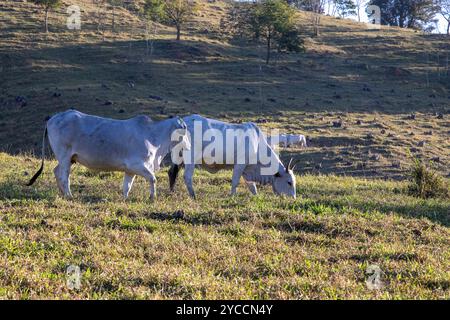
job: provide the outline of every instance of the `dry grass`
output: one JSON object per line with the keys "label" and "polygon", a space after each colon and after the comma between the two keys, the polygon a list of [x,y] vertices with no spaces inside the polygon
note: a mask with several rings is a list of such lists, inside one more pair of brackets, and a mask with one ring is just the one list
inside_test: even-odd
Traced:
{"label": "dry grass", "polygon": [[[298,201],[273,197],[268,187],[258,197],[251,197],[242,185],[236,198],[224,197],[229,192],[230,172],[214,175],[202,171],[196,179],[200,197],[196,202],[188,199],[182,185],[176,195],[169,195],[165,171],[158,175],[160,194],[156,204],[146,200],[148,188],[140,178],[133,189],[131,199],[125,202],[120,199],[120,174],[94,174],[78,166],[73,169],[72,182],[75,199],[68,202],[57,195],[51,171],[55,163],[49,163],[43,178],[32,188],[22,187],[23,183],[38,164],[38,160],[1,154],[2,170],[0,176],[0,298],[94,298],[171,299],[176,298],[209,299],[229,298],[238,299],[337,299],[450,298],[449,202],[442,200],[419,200],[406,195],[406,184],[330,176],[299,176]],[[378,264],[382,270],[383,289],[372,291],[367,288],[365,271],[368,264]],[[69,290],[66,285],[66,268],[70,265],[81,265],[82,285],[79,291]]]}
{"label": "dry grass", "polygon": [[[224,35],[219,24],[226,11],[226,3],[203,4],[203,10],[185,29],[182,42],[174,43],[174,30],[159,26],[157,34],[150,37],[154,52],[148,55],[142,21],[130,12],[119,9],[118,33],[97,34],[93,18],[95,9],[91,1],[78,0],[83,12],[83,31],[73,33],[65,29],[64,7],[51,15],[51,34],[41,33],[41,15],[32,4],[13,1],[0,3],[0,150],[6,152],[0,156],[0,298],[368,298],[449,298],[449,221],[450,203],[442,199],[419,200],[407,195],[407,182],[389,180],[403,178],[407,171],[409,153],[427,161],[433,158],[438,171],[449,177],[450,159],[449,82],[445,75],[445,56],[450,50],[448,38],[390,28],[375,31],[367,30],[366,25],[324,16],[321,37],[311,39],[307,14],[298,14],[308,47],[305,54],[276,54],[272,66],[263,65],[264,49]],[[74,201],[59,199],[49,170],[35,188],[25,189],[21,184],[37,166],[37,160],[22,155],[39,150],[45,117],[72,107],[101,116],[127,118],[143,112],[157,120],[176,114],[199,113],[229,121],[255,121],[265,128],[307,134],[311,147],[305,150],[287,149],[282,152],[283,160],[292,157],[300,161],[298,191],[302,197],[296,201],[277,199],[265,188],[260,196],[252,197],[242,188],[238,197],[231,199],[224,196],[229,190],[229,172],[213,175],[203,172],[198,176],[199,202],[190,201],[180,185],[177,195],[168,196],[165,172],[159,175],[161,195],[157,203],[147,201],[146,186],[139,180],[130,202],[121,201],[119,174],[93,174],[77,166],[73,175]],[[369,291],[365,284],[367,264],[380,264],[386,286],[382,291]],[[81,291],[69,291],[65,284],[65,269],[70,264],[80,264],[84,276]],[[438,52],[441,58],[439,70],[436,63]],[[340,121],[343,125],[335,128],[331,123]]]}
{"label": "dry grass", "polygon": [[[284,131],[301,133],[309,136],[312,148],[303,152],[288,150],[293,156],[302,161],[301,172],[401,178],[407,168],[406,155],[410,152],[427,161],[434,159],[439,170],[448,177],[450,156],[448,106],[449,101],[448,82],[444,76],[445,55],[449,52],[448,41],[442,37],[389,28],[378,31],[368,30],[364,24],[324,16],[321,38],[309,38],[308,20],[303,12],[299,18],[307,38],[307,53],[275,56],[274,64],[267,66],[263,64],[264,48],[245,45],[239,41],[228,42],[220,33],[220,20],[226,12],[225,3],[205,4],[195,21],[186,26],[183,42],[173,42],[173,30],[159,26],[158,33],[151,36],[153,53],[148,56],[142,21],[124,9],[120,11],[118,33],[105,32],[105,42],[100,34],[96,34],[92,16],[95,8],[90,2],[79,1],[86,15],[81,16],[86,20],[82,32],[70,32],[64,29],[64,8],[52,17],[54,31],[48,35],[39,32],[39,17],[31,3],[3,2],[3,19],[0,55],[3,67],[0,97],[0,124],[1,150],[13,153],[39,149],[37,145],[45,119],[48,115],[74,107],[84,112],[124,119],[144,112],[156,120],[175,114],[199,113],[230,121],[258,121],[265,128],[276,127]],[[440,81],[437,72],[437,52],[441,58]],[[332,122],[343,121],[342,128],[333,128]],[[16,101],[16,97],[25,97],[26,103]],[[438,119],[436,114],[442,114],[444,119]],[[416,119],[408,119],[413,112]],[[430,85],[426,83],[427,72]]]}

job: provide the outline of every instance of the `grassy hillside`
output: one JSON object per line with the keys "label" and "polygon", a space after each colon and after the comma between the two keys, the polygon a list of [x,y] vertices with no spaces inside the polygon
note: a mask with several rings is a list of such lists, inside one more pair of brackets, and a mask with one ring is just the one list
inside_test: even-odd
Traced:
{"label": "grassy hillside", "polygon": [[[392,28],[373,30],[352,21],[323,17],[320,37],[312,38],[308,13],[299,12],[297,20],[305,38],[306,52],[298,54],[275,54],[271,65],[264,65],[264,47],[231,37],[221,26],[229,5],[222,1],[198,1],[202,8],[184,30],[182,42],[174,42],[175,30],[159,25],[150,29],[147,43],[144,22],[130,9],[117,9],[117,32],[111,32],[111,9],[101,8],[105,24],[97,31],[98,8],[89,0],[68,1],[50,16],[50,34],[41,33],[42,15],[35,5],[19,1],[0,2],[0,235],[0,298],[275,298],[279,299],[316,298],[450,298],[450,203],[448,199],[420,200],[407,195],[405,177],[411,155],[431,161],[442,175],[450,177],[450,97],[447,64],[450,42],[446,37]],[[195,177],[198,201],[189,200],[181,183],[175,195],[168,194],[166,169],[158,174],[159,198],[154,204],[147,200],[147,185],[139,178],[128,202],[121,200],[121,174],[93,173],[76,164],[73,168],[72,187],[75,198],[70,202],[59,197],[52,173],[55,163],[49,160],[43,176],[32,189],[23,186],[40,162],[32,155],[39,150],[46,117],[72,107],[87,113],[123,119],[144,113],[156,120],[177,114],[198,113],[228,121],[254,121],[264,128],[308,135],[309,149],[282,149],[282,159],[298,159],[298,200],[276,198],[267,187],[255,198],[241,186],[237,198],[227,198],[232,173],[226,171],[215,175],[200,171]],[[82,31],[69,31],[65,26],[67,4],[79,4],[82,10]],[[82,267],[82,287],[76,292],[66,287],[66,267],[73,264]],[[382,268],[383,289],[368,290],[366,268],[373,263]],[[339,128],[332,122],[343,122]]]}
{"label": "grassy hillside", "polygon": [[[278,199],[266,187],[258,197],[251,197],[242,186],[236,198],[223,197],[229,192],[230,176],[227,172],[217,175],[201,172],[196,178],[199,197],[198,201],[189,200],[184,190],[171,196],[166,191],[168,187],[164,171],[158,175],[160,195],[156,203],[148,202],[147,187],[142,179],[138,179],[128,202],[121,200],[121,174],[95,174],[80,167],[75,168],[72,177],[74,201],[67,201],[58,197],[50,168],[34,189],[22,187],[28,173],[34,170],[39,161],[24,157],[15,157],[0,153],[3,168],[0,172],[0,298],[195,298],[208,299],[227,298],[240,299],[269,298],[273,299],[400,298],[450,298],[450,238],[449,201],[437,200],[422,201],[405,195],[405,183],[326,176],[304,176],[298,181],[299,200]],[[383,289],[372,291],[366,287],[366,267],[376,263],[382,270]],[[69,290],[66,285],[66,267],[71,264],[81,266],[82,284],[80,291]]]}
{"label": "grassy hillside", "polygon": [[[307,50],[304,54],[277,55],[272,65],[264,65],[264,46],[245,45],[242,41],[229,41],[228,35],[220,31],[220,22],[226,12],[226,4],[218,1],[212,4],[201,2],[203,9],[185,29],[182,42],[173,42],[174,30],[159,26],[155,35],[153,27],[149,35],[153,49],[148,51],[143,22],[126,10],[119,10],[118,33],[109,32],[111,12],[106,10],[104,35],[98,33],[94,24],[95,8],[90,1],[70,1],[82,7],[82,32],[65,30],[65,5],[51,15],[51,34],[40,33],[42,16],[32,4],[17,2],[2,2],[0,52],[2,64],[0,102],[0,129],[1,149],[10,153],[37,150],[45,117],[72,107],[81,111],[118,118],[127,118],[143,112],[157,120],[175,114],[200,113],[230,121],[258,121],[265,128],[276,127],[288,132],[298,132],[309,136],[312,148],[304,152],[294,151],[291,155],[301,161],[300,172],[315,172],[385,177],[401,177],[410,152],[426,159],[435,159],[436,165],[444,174],[449,175],[449,78],[444,76],[446,57],[450,50],[448,38],[392,28],[368,30],[366,25],[327,17],[323,18],[322,35],[318,38],[310,38],[307,13],[299,13],[299,24],[304,32]],[[342,128],[334,128],[331,122],[342,120]],[[435,113],[442,113],[445,117],[438,120]],[[441,69],[436,68],[439,53]],[[415,120],[408,119],[412,113],[416,113]]]}

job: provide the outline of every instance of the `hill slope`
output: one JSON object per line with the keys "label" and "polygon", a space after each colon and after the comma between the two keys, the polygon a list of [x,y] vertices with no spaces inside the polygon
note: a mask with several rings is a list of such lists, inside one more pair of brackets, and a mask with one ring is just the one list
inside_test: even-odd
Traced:
{"label": "hill slope", "polygon": [[[448,38],[395,29],[368,30],[366,25],[324,16],[321,37],[311,39],[307,13],[300,13],[298,22],[304,34],[307,50],[301,54],[276,54],[272,65],[263,65],[264,47],[231,38],[221,27],[229,3],[198,1],[203,8],[185,29],[182,42],[174,42],[174,30],[160,25],[150,28],[148,43],[144,25],[133,10],[117,9],[117,33],[111,33],[111,8],[97,8],[92,1],[69,1],[51,16],[50,34],[40,33],[42,14],[31,4],[20,1],[1,1],[0,8],[0,168],[0,298],[99,298],[282,299],[370,299],[415,298],[446,299],[450,298],[449,199],[420,200],[406,195],[406,183],[385,178],[404,178],[410,152],[426,159],[433,158],[441,173],[449,175],[450,145],[449,98],[445,56],[449,50]],[[158,174],[159,199],[154,203],[148,202],[147,185],[138,178],[128,201],[121,200],[121,175],[117,173],[95,173],[75,164],[71,178],[74,201],[59,198],[52,173],[55,162],[48,160],[42,177],[31,189],[23,185],[40,163],[31,153],[39,150],[46,117],[71,107],[102,116],[125,118],[144,113],[157,120],[176,114],[199,113],[229,121],[255,121],[265,128],[307,134],[311,147],[305,150],[293,148],[282,150],[284,160],[292,156],[300,161],[296,200],[278,198],[265,186],[254,198],[240,185],[238,196],[229,199],[230,172],[211,174],[199,170],[195,178],[198,200],[190,200],[181,184],[174,195],[168,193],[166,169]],[[65,28],[67,4],[81,5],[83,30],[74,32]],[[372,291],[366,286],[368,266],[374,264],[381,268],[382,287]],[[79,291],[67,288],[66,269],[70,265],[80,266],[82,277]],[[96,17],[105,17],[98,33]],[[441,68],[437,69],[437,53]],[[341,121],[340,127],[331,123]]]}
{"label": "hill slope", "polygon": [[[263,62],[264,46],[245,45],[240,41],[232,41],[219,29],[229,4],[219,1],[211,4],[201,0],[203,8],[186,28],[181,43],[173,42],[174,30],[164,27],[150,28],[149,44],[146,40],[144,23],[129,10],[117,9],[117,33],[110,32],[111,11],[104,8],[104,34],[98,33],[95,23],[96,7],[89,1],[70,1],[82,7],[82,30],[78,32],[65,29],[65,5],[50,16],[51,34],[40,33],[42,16],[33,4],[14,2],[2,2],[0,53],[2,64],[0,102],[0,128],[1,150],[15,153],[37,149],[45,117],[72,107],[81,111],[118,118],[127,118],[142,112],[158,120],[174,114],[200,113],[230,121],[256,121],[266,128],[277,127],[284,131],[301,133],[309,135],[311,148],[307,151],[291,150],[286,154],[301,160],[300,172],[344,173],[353,175],[401,177],[409,152],[428,159],[435,159],[440,170],[449,175],[449,81],[445,68],[450,45],[448,38],[392,28],[368,30],[366,25],[324,16],[321,37],[310,38],[308,13],[299,13],[299,23],[306,40],[307,50],[304,54],[276,55],[274,63],[266,67]],[[340,119],[343,123],[342,128],[334,128],[331,123]],[[417,113],[415,120],[409,119],[410,113]],[[444,114],[444,119],[437,119],[436,113]],[[437,55],[442,68],[437,69]]]}

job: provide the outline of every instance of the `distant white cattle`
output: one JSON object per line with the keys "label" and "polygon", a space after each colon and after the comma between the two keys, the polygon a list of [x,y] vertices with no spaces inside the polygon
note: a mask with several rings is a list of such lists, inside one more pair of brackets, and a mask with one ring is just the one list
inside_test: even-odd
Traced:
{"label": "distant white cattle", "polygon": [[[192,147],[189,153],[189,162],[184,161],[185,170],[184,175],[184,180],[190,195],[195,199],[195,192],[193,188],[193,176],[196,164],[214,172],[226,168],[233,168],[231,194],[234,195],[242,175],[249,189],[253,194],[257,194],[256,183],[263,184],[271,184],[273,191],[277,194],[296,197],[296,179],[290,164],[285,168],[278,156],[268,144],[264,135],[255,123],[232,124],[210,119],[197,115],[193,115],[184,118],[189,132]],[[173,191],[180,165],[173,165],[169,171],[170,187]],[[246,143],[238,139],[228,140],[230,133],[239,135],[239,131],[246,135]],[[222,143],[222,149],[212,152],[212,135],[216,141],[220,135],[221,140],[214,143]],[[274,172],[268,173],[267,167],[274,168]],[[239,159],[242,152],[246,154],[245,159]],[[272,159],[270,164],[264,163],[267,158]],[[196,126],[200,126],[200,132],[196,132]],[[262,158],[265,151],[267,157]],[[254,163],[249,159],[255,159]],[[222,154],[218,158],[218,153]]]}
{"label": "distant white cattle", "polygon": [[278,140],[278,144],[284,147],[299,146],[303,148],[307,147],[306,137],[304,135],[288,134],[282,134],[275,136],[271,136],[267,138],[269,144],[273,147],[275,146],[275,140]]}
{"label": "distant white cattle", "polygon": [[123,195],[127,199],[136,175],[144,177],[150,184],[150,196],[153,200],[156,195],[156,180],[155,173],[160,167],[161,161],[171,150],[177,142],[172,141],[171,136],[174,131],[180,129],[183,148],[189,149],[190,145],[185,124],[181,118],[174,118],[159,122],[153,122],[148,116],[140,116],[127,120],[113,120],[84,114],[73,109],[53,116],[47,123],[43,139],[41,167],[27,185],[32,185],[43,171],[44,165],[44,159],[45,143],[47,134],[52,149],[58,162],[54,172],[59,190],[65,196],[71,199],[70,182],[69,178],[71,165],[75,163],[79,163],[91,169],[106,171],[117,171],[124,172]]}

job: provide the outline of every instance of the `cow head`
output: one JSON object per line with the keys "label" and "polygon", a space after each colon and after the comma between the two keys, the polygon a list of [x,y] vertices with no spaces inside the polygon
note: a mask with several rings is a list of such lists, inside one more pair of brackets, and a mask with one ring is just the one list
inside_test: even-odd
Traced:
{"label": "cow head", "polygon": [[281,170],[274,175],[273,185],[272,183],[274,193],[278,195],[283,195],[291,197],[296,198],[296,178],[293,170],[294,170],[295,166],[291,167],[292,163],[292,158],[288,165],[285,169]]}
{"label": "cow head", "polygon": [[181,164],[183,161],[183,155],[186,150],[188,151],[192,149],[191,148],[190,135],[186,124],[184,120],[177,116],[174,123],[174,128],[171,135],[171,142],[170,149],[172,162],[175,164]]}
{"label": "cow head", "polygon": [[191,149],[191,145],[190,141],[189,134],[186,123],[185,122],[181,117],[177,117],[177,130],[182,138],[180,143],[182,148],[186,150],[190,150]]}

